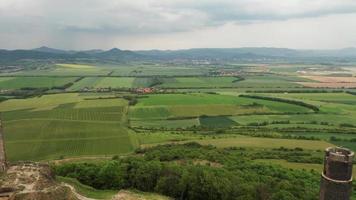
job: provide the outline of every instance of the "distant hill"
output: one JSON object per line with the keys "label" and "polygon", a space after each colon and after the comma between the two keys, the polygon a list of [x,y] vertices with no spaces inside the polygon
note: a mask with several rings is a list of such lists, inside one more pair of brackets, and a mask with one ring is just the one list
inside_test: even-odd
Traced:
{"label": "distant hill", "polygon": [[122,50],[115,48],[105,51],[99,49],[82,51],[70,51],[51,48],[43,46],[43,47],[30,50],[0,50],[0,63],[26,59],[88,59],[120,61],[147,60],[186,60],[190,61],[195,60],[213,60],[217,61],[222,60],[257,60],[290,59],[294,60],[311,59],[347,59],[356,60],[356,48],[349,48],[334,50],[299,50],[283,48],[268,48],[264,47],[258,48],[203,48],[180,50],[156,50],[136,51]]}
{"label": "distant hill", "polygon": [[139,54],[151,56],[163,59],[242,59],[240,58],[249,59],[269,58],[278,57],[287,57],[296,56],[298,53],[298,51],[290,49],[274,48],[201,48],[199,49],[189,49],[185,50],[165,51],[154,50],[150,51],[137,51]]}
{"label": "distant hill", "polygon": [[125,50],[121,50],[116,48],[114,48],[107,51],[100,52],[95,54],[91,54],[97,58],[101,59],[118,60],[131,60],[144,59],[146,56],[138,54],[132,51]]}
{"label": "distant hill", "polygon": [[67,54],[74,53],[74,51],[68,51],[57,49],[51,48],[44,46],[37,48],[31,50],[33,51],[47,53],[62,54]]}

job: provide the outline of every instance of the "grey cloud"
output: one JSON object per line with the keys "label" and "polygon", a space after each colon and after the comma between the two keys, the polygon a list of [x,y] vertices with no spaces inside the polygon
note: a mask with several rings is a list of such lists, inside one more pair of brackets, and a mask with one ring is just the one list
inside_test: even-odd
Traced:
{"label": "grey cloud", "polygon": [[12,43],[6,38],[20,38],[17,42],[23,41],[27,44],[34,42],[53,43],[57,45],[65,44],[67,47],[77,41],[94,43],[93,39],[104,41],[108,44],[112,41],[125,40],[129,38],[141,38],[140,43],[151,36],[160,39],[162,35],[172,35],[204,31],[208,29],[217,29],[230,24],[238,24],[240,29],[248,30],[248,26],[258,24],[275,23],[292,20],[300,20],[311,21],[322,17],[343,15],[356,13],[356,0],[350,0],[0,0],[0,42]]}
{"label": "grey cloud", "polygon": [[[59,1],[51,0],[3,0],[15,2],[11,3],[0,4],[0,11],[10,16],[6,16],[9,23],[3,21],[5,19],[0,19],[3,26],[8,27],[12,20],[19,27],[21,27],[19,19],[23,18],[25,22],[21,26],[25,27],[36,23],[46,29],[53,29],[54,31],[75,32],[88,32],[99,34],[143,34],[176,32],[189,31],[211,26],[219,26],[231,22],[247,23],[274,20],[284,20],[296,18],[315,17],[326,15],[352,13],[356,13],[356,2],[351,0],[279,0],[206,0],[202,1],[180,0],[141,0],[137,1],[121,0],[63,0]],[[37,19],[32,22],[26,22],[30,19]],[[18,14],[14,15],[12,10],[16,10]]]}

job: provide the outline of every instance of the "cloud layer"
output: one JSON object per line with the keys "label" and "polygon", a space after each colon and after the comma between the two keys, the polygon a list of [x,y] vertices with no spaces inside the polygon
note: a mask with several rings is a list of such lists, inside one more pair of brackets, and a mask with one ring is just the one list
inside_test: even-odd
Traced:
{"label": "cloud layer", "polygon": [[[352,19],[355,23],[356,1],[352,0],[248,0],[204,0],[200,1],[186,0],[89,0],[1,0],[0,5],[0,48],[11,48],[30,47],[38,45],[50,45],[65,48],[103,48],[113,46],[132,48],[141,49],[135,41],[142,41],[141,48],[153,48],[157,47],[172,48],[181,48],[181,45],[175,45],[173,40],[183,38],[183,42],[190,39],[183,36],[191,37],[190,46],[188,42],[184,42],[186,48],[197,46],[210,46],[208,41],[197,44],[194,35],[201,34],[211,41],[211,46],[216,46],[217,39],[213,37],[212,32],[220,33],[214,37],[227,37],[233,33],[220,32],[228,27],[235,27],[228,30],[245,37],[246,41],[254,40],[258,41],[266,34],[273,34],[277,30],[264,30],[264,34],[252,33],[253,37],[247,37],[250,30],[261,31],[267,26],[273,26],[282,33],[283,27],[274,26],[280,24],[293,29],[306,27],[311,23],[316,23],[322,26],[337,26],[345,31],[355,31],[348,27],[339,26],[346,21],[352,21],[348,26],[353,26]],[[349,36],[337,44],[330,45],[330,48],[341,46],[349,42],[350,46],[355,45],[353,36]],[[158,44],[154,45],[151,41],[157,41],[157,38],[165,38],[171,45]],[[296,30],[299,34],[309,33],[310,37],[318,33],[308,30]],[[288,46],[294,47],[293,40],[282,42]],[[281,44],[266,37],[272,46]],[[242,41],[235,42],[235,46],[247,43]],[[290,31],[285,33],[287,38],[294,34]],[[314,48],[324,47],[321,43]],[[141,38],[146,38],[147,42],[143,42]],[[332,21],[326,23],[325,18]],[[325,34],[319,31],[320,36]],[[338,38],[328,38],[332,40]],[[308,27],[314,29],[317,27]]]}

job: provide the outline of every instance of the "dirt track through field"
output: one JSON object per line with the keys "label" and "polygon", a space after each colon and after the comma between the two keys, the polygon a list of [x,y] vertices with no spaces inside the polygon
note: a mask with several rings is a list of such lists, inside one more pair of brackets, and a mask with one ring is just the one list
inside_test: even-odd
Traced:
{"label": "dirt track through field", "polygon": [[62,185],[68,187],[76,197],[77,198],[80,200],[96,200],[98,199],[88,198],[78,193],[74,187],[68,184],[64,183],[62,183]]}

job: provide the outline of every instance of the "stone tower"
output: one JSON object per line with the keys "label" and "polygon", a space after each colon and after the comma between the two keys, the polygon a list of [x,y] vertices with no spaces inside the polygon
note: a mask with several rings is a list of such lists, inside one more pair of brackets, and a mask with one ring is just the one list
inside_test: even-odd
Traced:
{"label": "stone tower", "polygon": [[354,153],[348,149],[336,147],[330,147],[325,150],[324,169],[321,177],[320,194],[320,200],[349,200],[351,195],[352,189],[352,162]]}
{"label": "stone tower", "polygon": [[5,150],[4,138],[3,133],[4,135],[3,128],[3,123],[1,117],[1,112],[0,114],[0,173],[6,171],[7,165]]}

